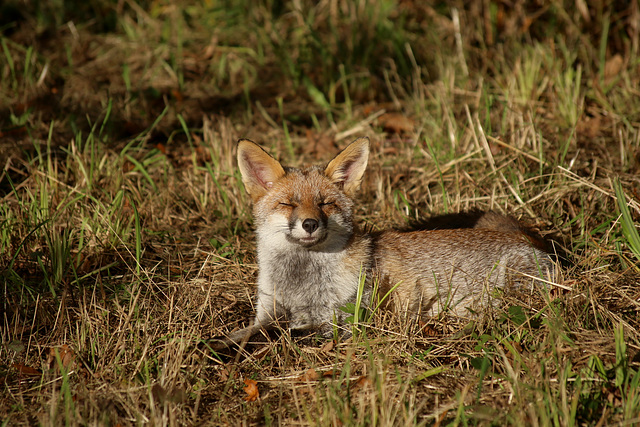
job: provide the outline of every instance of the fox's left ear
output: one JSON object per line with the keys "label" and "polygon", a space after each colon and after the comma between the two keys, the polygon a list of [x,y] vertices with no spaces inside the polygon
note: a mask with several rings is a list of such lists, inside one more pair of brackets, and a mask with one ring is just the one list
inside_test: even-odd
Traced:
{"label": "fox's left ear", "polygon": [[325,175],[330,178],[333,182],[342,186],[344,192],[350,196],[354,195],[359,188],[368,162],[369,150],[369,139],[366,137],[362,137],[355,140],[334,158],[327,166],[324,171]]}
{"label": "fox's left ear", "polygon": [[272,187],[274,183],[286,174],[284,169],[280,163],[255,143],[246,139],[241,139],[238,143],[238,147],[237,154],[238,164],[246,190],[255,202],[267,193]]}

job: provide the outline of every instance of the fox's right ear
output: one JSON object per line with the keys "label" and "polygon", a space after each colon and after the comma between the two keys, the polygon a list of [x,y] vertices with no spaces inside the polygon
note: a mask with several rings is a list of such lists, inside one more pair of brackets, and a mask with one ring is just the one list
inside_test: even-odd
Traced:
{"label": "fox's right ear", "polygon": [[342,188],[345,193],[349,196],[353,196],[358,190],[368,163],[369,149],[369,139],[366,137],[362,137],[355,140],[334,158],[325,168],[325,175]]}
{"label": "fox's right ear", "polygon": [[252,141],[245,139],[238,140],[237,158],[239,167],[246,190],[254,202],[263,196],[272,187],[274,182],[281,178],[285,175],[285,171],[280,163],[263,149]]}

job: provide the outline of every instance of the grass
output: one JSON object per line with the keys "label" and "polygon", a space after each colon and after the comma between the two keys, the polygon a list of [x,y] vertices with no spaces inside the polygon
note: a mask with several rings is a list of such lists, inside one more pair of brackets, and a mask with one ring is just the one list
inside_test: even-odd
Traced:
{"label": "grass", "polygon": [[[119,2],[96,0],[88,2],[8,3],[0,7],[0,339],[0,419],[4,425],[153,424],[350,425],[632,425],[640,419],[638,223],[640,215],[640,67],[637,5],[615,2],[585,11],[558,2],[535,11],[491,1],[478,5],[384,1],[358,2]],[[550,292],[511,298],[472,322],[446,315],[420,324],[379,309],[348,341],[301,340],[284,333],[229,358],[202,349],[198,342],[247,325],[252,313],[256,265],[249,202],[235,164],[235,143],[240,136],[257,140],[287,164],[324,163],[354,138],[367,135],[372,141],[371,159],[356,213],[364,227],[404,226],[414,218],[478,208],[510,213],[554,239],[567,261]]]}

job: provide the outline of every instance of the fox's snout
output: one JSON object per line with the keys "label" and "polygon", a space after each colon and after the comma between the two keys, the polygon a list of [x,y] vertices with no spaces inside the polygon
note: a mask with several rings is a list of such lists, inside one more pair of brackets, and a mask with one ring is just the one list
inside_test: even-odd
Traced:
{"label": "fox's snout", "polygon": [[302,221],[302,227],[307,233],[311,234],[317,230],[319,226],[319,221],[313,218],[307,218]]}
{"label": "fox's snout", "polygon": [[326,237],[327,231],[327,217],[321,212],[297,212],[294,209],[289,219],[289,238],[293,243],[300,244],[304,246],[312,246],[322,242]]}

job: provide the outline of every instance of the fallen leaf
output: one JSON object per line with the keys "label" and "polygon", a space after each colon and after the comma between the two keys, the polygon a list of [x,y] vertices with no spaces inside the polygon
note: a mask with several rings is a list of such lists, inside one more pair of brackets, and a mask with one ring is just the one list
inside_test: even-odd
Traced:
{"label": "fallen leaf", "polygon": [[372,386],[373,384],[372,380],[367,376],[363,374],[352,386],[352,390],[356,390]]}
{"label": "fallen leaf", "polygon": [[313,381],[317,381],[320,377],[318,373],[313,368],[309,368],[303,375],[298,378],[301,381],[308,382]]}
{"label": "fallen leaf", "polygon": [[334,372],[333,369],[330,369],[330,370],[323,372],[323,378],[332,377],[334,376]]}
{"label": "fallen leaf", "polygon": [[330,340],[321,347],[321,351],[325,353],[331,352],[334,348],[335,346],[335,342],[332,340]]}
{"label": "fallen leaf", "polygon": [[434,329],[432,325],[425,324],[422,328],[422,332],[424,336],[430,337],[434,337],[439,335],[438,331],[435,329]]}
{"label": "fallen leaf", "polygon": [[60,368],[56,355],[56,351],[59,355],[61,366],[67,370],[71,370],[75,365],[75,358],[73,352],[67,344],[63,344],[63,345],[57,348],[53,347],[49,350],[49,354],[47,360],[47,365],[49,369],[53,369],[59,372]]}
{"label": "fallen leaf", "polygon": [[502,147],[499,145],[492,142],[489,142],[488,144],[492,155],[497,155],[502,151]]}
{"label": "fallen leaf", "polygon": [[226,382],[229,378],[230,372],[228,368],[224,366],[223,366],[218,370],[218,374],[221,382]]}
{"label": "fallen leaf", "polygon": [[13,366],[17,371],[24,375],[34,376],[38,376],[42,375],[42,372],[38,369],[36,369],[32,367],[17,363],[14,363]]}
{"label": "fallen leaf", "polygon": [[620,54],[616,54],[605,62],[604,73],[604,78],[607,83],[612,79],[618,75],[622,68],[624,62],[623,58]]}
{"label": "fallen leaf", "polygon": [[259,397],[259,392],[257,386],[257,381],[249,379],[245,379],[244,382],[246,386],[243,389],[247,395],[244,399],[248,402],[252,402],[257,400]]}
{"label": "fallen leaf", "polygon": [[415,127],[415,122],[411,119],[399,113],[391,113],[386,113],[382,115],[378,118],[378,124],[383,127],[384,130],[391,132],[400,134],[403,133],[412,133]]}

